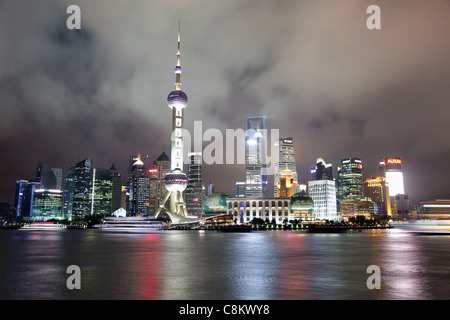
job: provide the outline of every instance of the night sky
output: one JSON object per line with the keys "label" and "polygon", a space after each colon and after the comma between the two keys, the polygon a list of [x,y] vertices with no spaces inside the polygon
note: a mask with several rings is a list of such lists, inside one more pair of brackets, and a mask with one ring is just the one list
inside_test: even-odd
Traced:
{"label": "night sky", "polygon": [[[170,152],[171,112],[166,103],[167,94],[174,89],[178,23],[181,22],[182,89],[190,97],[185,116],[185,129],[192,130],[194,121],[203,121],[203,129],[246,129],[246,117],[265,115],[267,129],[279,129],[281,137],[292,137],[294,141],[298,173],[301,180],[307,181],[310,168],[318,157],[322,157],[336,169],[342,158],[353,156],[362,158],[364,178],[378,174],[378,165],[384,156],[400,156],[403,160],[406,192],[413,201],[450,197],[450,36],[450,0],[339,0],[228,0],[224,1],[72,0],[0,0],[0,201],[14,202],[15,180],[34,178],[37,163],[42,161],[65,172],[76,162],[91,156],[95,168],[109,168],[113,163],[126,178],[129,155],[140,153],[153,161],[164,151]],[[204,182],[213,181],[216,190],[234,194],[236,181],[245,181],[245,165],[205,165],[203,170]],[[66,8],[72,4],[80,5],[82,30],[68,30]],[[380,5],[382,30],[369,30],[366,25],[368,5]]]}

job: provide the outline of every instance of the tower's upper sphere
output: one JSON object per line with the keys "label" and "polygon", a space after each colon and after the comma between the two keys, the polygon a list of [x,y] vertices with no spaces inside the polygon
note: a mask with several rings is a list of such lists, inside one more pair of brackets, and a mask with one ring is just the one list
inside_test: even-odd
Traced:
{"label": "tower's upper sphere", "polygon": [[186,108],[188,102],[188,98],[186,94],[183,91],[179,90],[175,90],[170,93],[167,99],[168,106],[171,108],[178,106],[184,108]]}
{"label": "tower's upper sphere", "polygon": [[174,191],[184,191],[186,188],[188,183],[188,179],[186,174],[182,171],[178,169],[176,169],[167,173],[164,179],[166,189],[171,192]]}

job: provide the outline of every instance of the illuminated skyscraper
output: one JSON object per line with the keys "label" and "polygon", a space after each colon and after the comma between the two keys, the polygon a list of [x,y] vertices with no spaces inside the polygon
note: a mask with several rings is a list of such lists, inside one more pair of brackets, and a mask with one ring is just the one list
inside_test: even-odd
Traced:
{"label": "illuminated skyscraper", "polygon": [[294,177],[294,173],[289,169],[285,169],[279,173],[279,179],[277,183],[277,197],[280,198],[288,198],[294,195],[294,191],[296,186]]}
{"label": "illuminated skyscraper", "polygon": [[139,155],[138,157],[132,159],[133,162],[131,168],[131,173],[129,181],[129,206],[131,209],[129,215],[134,216],[148,216],[149,190],[150,187],[149,182],[149,178],[146,171],[145,166]]}
{"label": "illuminated skyscraper", "polygon": [[282,171],[288,169],[292,172],[293,176],[293,191],[295,194],[298,190],[298,176],[296,166],[294,149],[293,140],[292,138],[281,138],[276,143],[275,148],[278,152],[275,158],[274,177],[274,196],[277,197],[278,191],[277,184],[280,179]]}
{"label": "illuminated skyscraper", "polygon": [[364,198],[363,186],[362,165],[362,161],[358,158],[352,157],[350,158],[342,159],[341,162],[342,167],[339,169],[338,176],[339,189],[338,191],[340,199],[345,199],[349,198],[360,199]]}
{"label": "illuminated skyscraper", "polygon": [[398,194],[405,194],[404,187],[402,168],[402,159],[398,157],[385,157],[383,161],[380,164],[380,170],[382,174],[386,179],[389,185],[389,195],[394,196]]}
{"label": "illuminated skyscraper", "polygon": [[16,217],[26,219],[32,215],[32,208],[34,196],[34,191],[40,188],[40,182],[36,181],[22,180],[16,180],[16,189],[14,207],[16,211]]}
{"label": "illuminated skyscraper", "polygon": [[[159,207],[162,204],[165,197],[168,192],[169,191],[165,188],[164,179],[167,173],[171,171],[171,162],[169,157],[164,151],[153,163],[155,167],[151,168],[158,170],[153,174],[157,174],[157,191],[156,198],[157,196],[156,205],[156,210],[149,214],[154,214]],[[154,193],[151,191],[153,196]],[[153,202],[155,200],[150,200]]]}
{"label": "illuminated skyscraper", "polygon": [[46,221],[52,219],[63,219],[63,191],[59,190],[51,189],[53,190],[45,189],[38,189],[34,191],[32,212],[28,220],[33,221]]}
{"label": "illuminated skyscraper", "polygon": [[324,180],[314,180],[308,182],[308,195],[313,199],[314,205],[314,210],[315,216],[317,220],[324,220],[333,221],[341,219],[337,211],[336,190],[336,186],[335,181],[326,179]]}
{"label": "illuminated skyscraper", "polygon": [[74,168],[73,194],[72,219],[77,218],[83,218],[91,214],[90,190],[92,186],[92,161],[89,157],[77,163]]}
{"label": "illuminated skyscraper", "polygon": [[121,208],[122,190],[122,178],[120,174],[116,168],[114,164],[113,164],[111,168],[109,169],[111,177],[112,184],[112,188],[111,209],[111,213]]}
{"label": "illuminated skyscraper", "polygon": [[92,184],[90,190],[90,216],[98,215],[103,216],[107,216],[111,214],[112,204],[113,186],[113,182],[112,178],[111,171],[106,169],[93,169],[92,174]]}
{"label": "illuminated skyscraper", "polygon": [[266,152],[265,148],[266,140],[265,117],[249,117],[247,120],[247,133],[245,141],[246,174],[246,197],[267,197],[267,189],[266,160]]}
{"label": "illuminated skyscraper", "polygon": [[389,194],[391,199],[392,213],[394,218],[407,218],[410,212],[408,195],[405,194],[403,177],[402,166],[402,159],[399,157],[385,157],[381,163],[380,161],[380,170],[381,174],[385,177],[389,185]]}
{"label": "illuminated skyscraper", "polygon": [[332,164],[328,164],[325,162],[323,158],[318,158],[316,161],[316,166],[312,167],[311,171],[312,177],[311,175],[312,180],[333,180],[333,175]]}
{"label": "illuminated skyscraper", "polygon": [[201,216],[203,212],[203,208],[202,171],[202,152],[196,152],[194,153],[189,153],[188,176],[188,183],[185,194],[186,202],[187,209],[190,215],[197,216]]}
{"label": "illuminated skyscraper", "polygon": [[379,214],[387,217],[391,217],[392,213],[391,212],[391,202],[389,194],[389,185],[384,177],[372,177],[365,180],[364,185],[364,195],[379,205],[380,210]]}

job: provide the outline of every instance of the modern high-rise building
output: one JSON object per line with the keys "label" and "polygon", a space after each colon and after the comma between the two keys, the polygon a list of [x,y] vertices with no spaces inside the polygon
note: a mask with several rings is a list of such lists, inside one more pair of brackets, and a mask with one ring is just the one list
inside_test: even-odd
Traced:
{"label": "modern high-rise building", "polygon": [[77,163],[74,168],[74,175],[72,215],[72,219],[80,218],[84,218],[91,214],[91,209],[90,192],[92,185],[92,159],[88,158]]}
{"label": "modern high-rise building", "polygon": [[274,196],[277,197],[278,192],[277,183],[279,182],[282,171],[288,169],[292,171],[294,184],[293,191],[295,194],[298,190],[298,177],[295,158],[293,139],[289,137],[290,138],[282,138],[278,140],[275,144],[276,155],[275,160],[274,173]]}
{"label": "modern high-rise building", "polygon": [[42,189],[38,189],[34,191],[33,204],[31,214],[27,220],[34,221],[46,221],[52,219],[64,219],[63,208],[63,191],[59,190]]}
{"label": "modern high-rise building", "polygon": [[185,198],[187,210],[190,216],[201,216],[203,212],[203,194],[202,185],[203,187],[202,178],[202,152],[193,152],[188,155],[189,160],[188,167],[188,184],[185,193]]}
{"label": "modern high-rise building", "polygon": [[266,149],[265,151],[266,140],[265,117],[261,116],[262,117],[251,117],[247,118],[247,132],[245,140],[246,179],[246,197],[267,197],[267,190],[266,157]]}
{"label": "modern high-rise building", "polygon": [[394,196],[398,194],[405,194],[403,178],[402,167],[402,159],[398,157],[385,157],[381,163],[380,161],[380,171],[383,177],[385,177],[389,185],[389,195]]}
{"label": "modern high-rise building", "polygon": [[55,173],[50,166],[43,162],[39,162],[36,171],[36,181],[39,181],[41,184],[40,188],[43,189],[53,189],[53,190],[57,189],[57,181]]}
{"label": "modern high-rise building", "polygon": [[277,187],[277,197],[280,197],[285,198],[293,196],[295,192],[297,184],[295,183],[294,174],[290,169],[285,169],[278,174],[279,178],[279,179],[276,185]]}
{"label": "modern high-rise building", "polygon": [[20,180],[16,180],[16,189],[14,206],[16,213],[16,217],[19,218],[26,219],[32,215],[32,209],[34,198],[35,190],[40,189],[41,183],[38,181]]}
{"label": "modern high-rise building", "polygon": [[333,180],[333,175],[332,164],[327,164],[324,160],[324,159],[320,157],[316,161],[316,166],[311,167],[311,176],[312,180]]}
{"label": "modern high-rise building", "polygon": [[148,211],[150,192],[150,182],[144,162],[141,159],[139,154],[138,156],[132,158],[131,171],[129,179],[129,205],[128,203],[129,212],[126,213],[131,216],[148,216]]}
{"label": "modern high-rise building", "polygon": [[112,184],[112,188],[111,209],[111,213],[112,213],[121,208],[122,208],[122,202],[121,204],[122,196],[122,178],[120,174],[114,164],[113,164],[109,170],[110,172]]}
{"label": "modern high-rise building", "polygon": [[364,195],[379,205],[380,210],[379,214],[388,217],[392,217],[391,206],[391,200],[389,194],[389,185],[384,177],[372,177],[365,180],[364,185]]}
{"label": "modern high-rise building", "polygon": [[389,185],[389,194],[391,198],[392,213],[394,218],[408,218],[410,211],[408,195],[405,193],[404,186],[402,167],[402,159],[399,157],[385,157],[379,166],[381,174],[385,178]]}
{"label": "modern high-rise building", "polygon": [[341,220],[341,218],[338,214],[337,208],[336,193],[336,186],[335,181],[327,179],[322,180],[313,180],[308,182],[308,195],[313,199],[314,205],[314,211],[316,220],[325,220],[332,221]]}
{"label": "modern high-rise building", "polygon": [[159,182],[160,184],[158,168],[154,165],[148,169],[149,183],[150,190],[149,191],[149,215],[152,216],[154,215],[159,205],[158,196],[159,192]]}
{"label": "modern high-rise building", "polygon": [[70,220],[72,219],[73,207],[73,202],[75,187],[75,183],[76,175],[75,166],[72,166],[68,171],[65,177],[63,185],[63,210],[64,216],[65,218]]}
{"label": "modern high-rise building", "polygon": [[338,169],[338,195],[340,200],[349,198],[360,199],[364,198],[363,182],[362,167],[362,162],[360,158],[350,157],[352,158],[341,159],[341,168]]}
{"label": "modern high-rise building", "polygon": [[94,215],[104,216],[108,216],[113,212],[111,211],[112,207],[113,183],[112,178],[111,171],[106,169],[93,169],[92,176],[92,184],[90,190],[90,216],[96,216]]}
{"label": "modern high-rise building", "polygon": [[62,190],[63,185],[62,184],[62,180],[63,170],[60,168],[51,168],[55,176],[56,180],[56,190]]}
{"label": "modern high-rise building", "polygon": [[[156,189],[156,194],[152,191],[151,187],[151,192],[150,203],[156,203],[155,210],[149,214],[153,215],[162,203],[168,191],[165,187],[164,180],[167,173],[171,171],[171,162],[169,157],[164,151],[153,163],[154,167],[150,168],[154,171],[150,174],[153,175],[157,174]],[[156,181],[151,180],[154,185]],[[156,196],[156,200],[152,197]],[[154,170],[156,169],[156,173]]]}

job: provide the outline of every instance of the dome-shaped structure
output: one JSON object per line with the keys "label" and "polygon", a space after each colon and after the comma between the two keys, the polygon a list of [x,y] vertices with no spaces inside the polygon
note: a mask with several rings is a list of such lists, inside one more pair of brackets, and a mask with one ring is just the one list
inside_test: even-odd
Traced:
{"label": "dome-shaped structure", "polygon": [[184,108],[186,107],[188,102],[188,98],[186,94],[182,91],[180,90],[175,90],[170,93],[167,99],[167,102],[169,107],[172,108],[176,105],[180,106]]}
{"label": "dome-shaped structure", "polygon": [[212,194],[205,199],[204,204],[204,213],[207,214],[226,214],[227,210],[227,203],[226,201],[229,196],[228,194],[218,192]]}
{"label": "dome-shaped structure", "polygon": [[311,197],[309,197],[304,191],[296,193],[291,197],[291,205],[290,203],[291,212],[308,212],[312,213],[314,210],[314,203]]}
{"label": "dome-shaped structure", "polygon": [[164,179],[166,189],[171,192],[174,191],[183,191],[186,189],[188,181],[187,175],[179,169],[175,169],[167,173]]}

